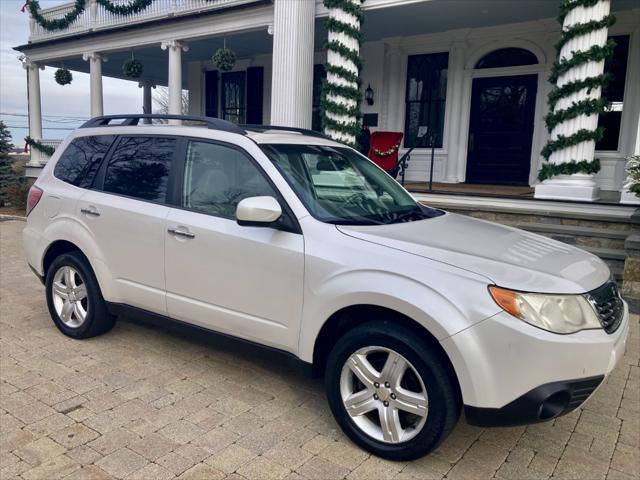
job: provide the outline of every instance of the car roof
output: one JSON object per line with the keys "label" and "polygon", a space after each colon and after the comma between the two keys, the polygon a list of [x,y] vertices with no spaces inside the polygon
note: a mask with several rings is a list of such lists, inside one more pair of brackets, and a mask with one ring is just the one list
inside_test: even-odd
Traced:
{"label": "car roof", "polygon": [[[74,136],[114,134],[118,135],[133,134],[186,135],[204,138],[219,138],[220,134],[232,136],[236,135],[248,138],[259,144],[287,144],[320,145],[344,148],[344,144],[335,141],[321,133],[312,130],[285,126],[257,125],[237,125],[218,118],[162,114],[124,114],[96,117],[91,119],[74,132]],[[165,123],[172,120],[179,120],[183,124]],[[155,120],[159,120],[164,123],[151,123]]]}

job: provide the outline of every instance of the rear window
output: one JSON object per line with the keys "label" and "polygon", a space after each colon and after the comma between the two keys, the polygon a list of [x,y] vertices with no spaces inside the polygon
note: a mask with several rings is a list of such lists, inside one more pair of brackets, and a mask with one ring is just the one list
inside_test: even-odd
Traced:
{"label": "rear window", "polygon": [[106,169],[104,181],[104,191],[144,200],[163,203],[166,199],[168,180],[172,160],[177,142],[175,138],[159,137],[137,137],[122,137],[112,154]]}
{"label": "rear window", "polygon": [[104,136],[95,136],[81,137],[74,139],[60,157],[54,169],[54,176],[63,181],[82,188],[90,188],[101,162],[108,150],[115,137],[106,135]]}

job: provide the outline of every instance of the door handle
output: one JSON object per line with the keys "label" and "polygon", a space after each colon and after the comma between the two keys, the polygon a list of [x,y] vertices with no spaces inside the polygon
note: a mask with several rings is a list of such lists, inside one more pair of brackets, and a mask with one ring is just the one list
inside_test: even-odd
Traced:
{"label": "door handle", "polygon": [[188,231],[177,228],[168,228],[167,232],[173,235],[180,236],[187,238],[194,238],[195,234]]}
{"label": "door handle", "polygon": [[100,216],[100,213],[94,208],[83,208],[79,211],[84,214],[94,216]]}

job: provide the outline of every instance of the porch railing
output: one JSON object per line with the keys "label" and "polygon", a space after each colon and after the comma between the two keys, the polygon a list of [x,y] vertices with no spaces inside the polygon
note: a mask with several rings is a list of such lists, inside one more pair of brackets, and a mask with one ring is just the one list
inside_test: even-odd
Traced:
{"label": "porch railing", "polygon": [[[43,165],[47,163],[49,156],[41,152],[35,148],[31,148],[30,152],[30,159],[27,166],[35,167]],[[43,139],[38,141],[45,146],[50,146],[56,148],[64,141],[61,139]]]}
{"label": "porch railing", "polygon": [[[191,15],[204,12],[236,6],[261,2],[258,0],[155,0],[144,10],[138,13],[127,15],[118,15],[110,12],[94,0],[88,0],[85,9],[69,27],[62,30],[48,31],[41,26],[32,18],[30,22],[30,42],[38,42],[93,31],[107,29],[174,16]],[[74,9],[75,2],[70,2],[58,6],[41,10],[41,14],[48,19],[60,18]],[[130,5],[131,0],[111,0],[116,4]]]}

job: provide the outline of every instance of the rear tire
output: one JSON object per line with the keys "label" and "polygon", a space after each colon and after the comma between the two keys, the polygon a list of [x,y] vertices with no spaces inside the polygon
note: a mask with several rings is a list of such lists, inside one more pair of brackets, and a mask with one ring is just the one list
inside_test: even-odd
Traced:
{"label": "rear tire", "polygon": [[78,339],[88,338],[102,334],[112,329],[117,318],[109,313],[94,273],[86,258],[79,252],[70,252],[60,255],[55,259],[47,270],[45,283],[47,303],[50,314],[57,328],[67,336]]}
{"label": "rear tire", "polygon": [[357,444],[375,455],[392,460],[404,461],[419,458],[436,448],[449,434],[459,418],[461,407],[458,392],[440,355],[429,348],[415,333],[390,321],[377,321],[358,326],[338,340],[328,357],[325,379],[326,391],[330,407],[338,423],[346,435]]}

